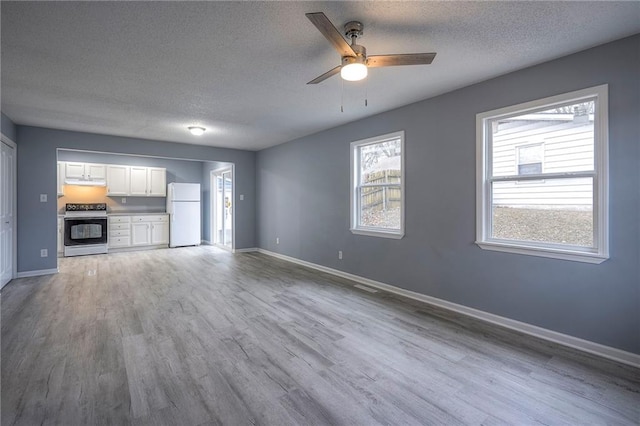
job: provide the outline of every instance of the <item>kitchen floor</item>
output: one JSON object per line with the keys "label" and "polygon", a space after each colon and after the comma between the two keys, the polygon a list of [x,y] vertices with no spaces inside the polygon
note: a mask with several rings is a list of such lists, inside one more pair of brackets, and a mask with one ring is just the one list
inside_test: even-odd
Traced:
{"label": "kitchen floor", "polygon": [[234,254],[207,246],[60,259],[60,274],[14,280],[2,290],[2,425],[62,424],[67,425],[117,424],[163,425],[426,424],[640,424],[640,371],[388,294],[367,292],[353,287],[352,282],[255,253]]}

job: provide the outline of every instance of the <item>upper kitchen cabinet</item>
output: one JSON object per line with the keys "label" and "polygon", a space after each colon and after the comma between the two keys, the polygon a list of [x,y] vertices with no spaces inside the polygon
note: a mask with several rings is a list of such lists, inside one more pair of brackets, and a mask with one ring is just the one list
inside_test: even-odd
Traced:
{"label": "upper kitchen cabinet", "polygon": [[64,194],[64,186],[65,174],[64,175],[65,168],[65,163],[63,162],[57,162],[57,195],[59,196],[63,196]]}
{"label": "upper kitchen cabinet", "polygon": [[102,180],[106,179],[106,166],[103,164],[86,163],[72,162],[65,162],[65,179],[92,180]]}
{"label": "upper kitchen cabinet", "polygon": [[81,185],[97,185],[104,186],[106,181],[107,191],[107,196],[165,197],[166,197],[166,169],[155,167],[131,166],[111,164],[100,164],[60,161],[58,165],[58,195],[63,195],[63,187],[65,183]]}
{"label": "upper kitchen cabinet", "polygon": [[148,178],[149,182],[148,187],[149,191],[148,195],[158,197],[166,197],[166,169],[162,168],[148,168]]}
{"label": "upper kitchen cabinet", "polygon": [[106,165],[107,175],[107,196],[125,196],[130,195],[130,167],[121,165]]}
{"label": "upper kitchen cabinet", "polygon": [[141,196],[164,197],[166,196],[166,169],[162,168],[142,167],[132,166],[130,169],[130,196]]}

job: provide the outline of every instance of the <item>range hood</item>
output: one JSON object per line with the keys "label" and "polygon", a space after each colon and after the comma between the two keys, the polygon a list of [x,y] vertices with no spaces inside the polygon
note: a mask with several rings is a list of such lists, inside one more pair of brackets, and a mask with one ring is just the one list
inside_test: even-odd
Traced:
{"label": "range hood", "polygon": [[106,180],[102,179],[86,179],[68,178],[63,182],[67,185],[91,186],[96,186],[105,187],[106,185]]}

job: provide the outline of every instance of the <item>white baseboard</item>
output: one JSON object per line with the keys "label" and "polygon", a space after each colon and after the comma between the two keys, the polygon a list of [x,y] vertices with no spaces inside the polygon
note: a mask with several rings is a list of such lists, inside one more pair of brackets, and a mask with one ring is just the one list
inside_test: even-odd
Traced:
{"label": "white baseboard", "polygon": [[640,368],[640,355],[579,338],[490,313],[405,289],[338,270],[277,253],[258,248],[258,252],[307,267],[338,276],[388,292],[396,294],[484,321],[565,346],[635,367]]}
{"label": "white baseboard", "polygon": [[38,276],[54,274],[58,273],[60,271],[56,268],[52,268],[54,269],[37,270],[18,272],[16,276],[16,278],[22,278]]}
{"label": "white baseboard", "polygon": [[239,253],[256,252],[260,250],[260,249],[254,247],[252,248],[245,248],[235,249],[234,248],[233,253]]}

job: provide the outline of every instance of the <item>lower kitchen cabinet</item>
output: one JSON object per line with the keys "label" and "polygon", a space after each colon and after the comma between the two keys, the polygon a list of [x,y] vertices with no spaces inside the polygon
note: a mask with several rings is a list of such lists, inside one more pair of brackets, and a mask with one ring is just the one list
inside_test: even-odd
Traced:
{"label": "lower kitchen cabinet", "polygon": [[164,221],[155,221],[151,223],[151,244],[169,244],[169,224],[168,220]]}
{"label": "lower kitchen cabinet", "polygon": [[64,218],[59,216],[57,219],[57,228],[58,232],[57,237],[57,252],[58,256],[62,256],[64,251]]}
{"label": "lower kitchen cabinet", "polygon": [[133,247],[138,248],[164,246],[168,245],[169,235],[169,226],[168,215],[164,214],[148,215],[140,215],[130,216],[118,215],[109,217],[109,248],[117,249],[122,248]]}
{"label": "lower kitchen cabinet", "polygon": [[130,235],[131,231],[131,216],[108,216],[108,223],[109,230],[108,241],[108,245],[109,249],[127,247],[131,246],[131,239]]}

